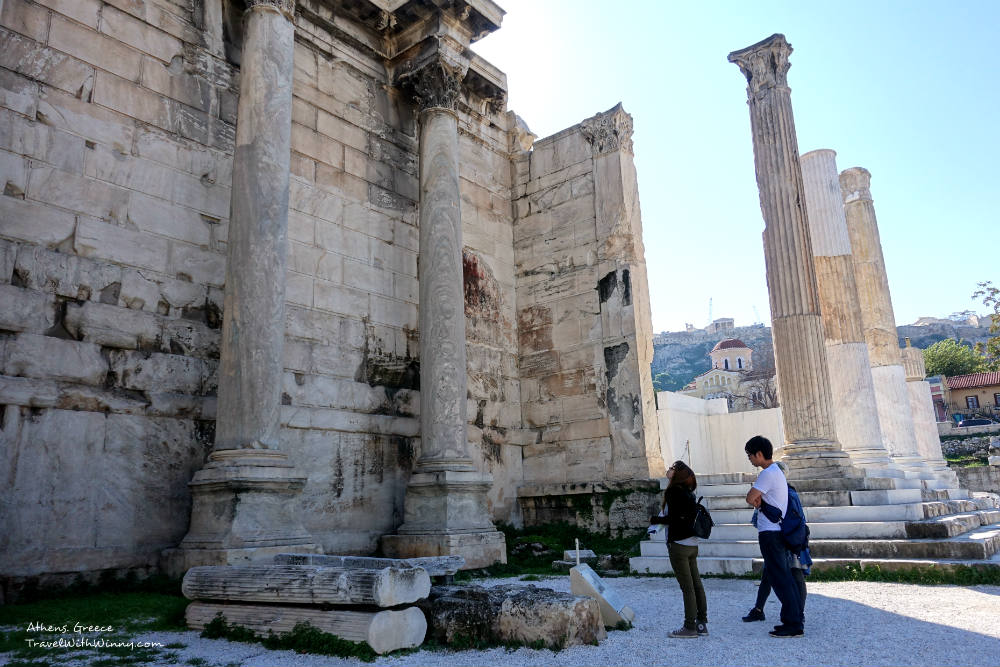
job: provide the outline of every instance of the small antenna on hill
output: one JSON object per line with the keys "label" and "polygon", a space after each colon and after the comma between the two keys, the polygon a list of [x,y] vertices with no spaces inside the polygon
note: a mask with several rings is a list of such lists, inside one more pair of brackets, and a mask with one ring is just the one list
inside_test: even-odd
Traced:
{"label": "small antenna on hill", "polygon": [[711,324],[713,320],[712,303],[712,297],[709,298],[708,319],[708,324]]}
{"label": "small antenna on hill", "polygon": [[755,317],[755,324],[761,324],[762,322],[757,308],[754,304],[753,309]]}

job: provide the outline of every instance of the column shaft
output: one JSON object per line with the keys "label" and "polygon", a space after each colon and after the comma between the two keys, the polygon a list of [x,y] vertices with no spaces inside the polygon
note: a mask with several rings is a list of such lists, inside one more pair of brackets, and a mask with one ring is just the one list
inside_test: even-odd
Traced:
{"label": "column shaft", "polygon": [[320,550],[300,521],[295,500],[307,480],[279,449],[280,403],[283,369],[284,314],[294,41],[293,0],[248,0],[241,63],[241,84],[234,160],[215,442],[207,463],[191,480],[192,504],[190,528],[179,548],[167,554],[168,570],[178,575],[193,565],[234,565],[266,560],[283,551],[314,552]]}
{"label": "column shaft", "polygon": [[420,118],[419,165],[420,188],[419,231],[420,252],[418,261],[420,302],[419,316],[421,367],[421,454],[417,464],[419,471],[475,469],[469,456],[466,430],[467,396],[466,342],[463,285],[462,247],[457,130],[457,117],[451,109],[432,107],[423,111]]}
{"label": "column shaft", "polygon": [[271,5],[263,4],[248,9],[245,26],[228,244],[215,449],[278,448],[283,361],[285,279],[286,275],[294,25]]}
{"label": "column shaft", "polygon": [[843,476],[850,471],[849,460],[837,441],[818,292],[804,201],[804,189],[787,78],[789,46],[782,35],[775,35],[757,44],[730,54],[728,59],[740,67],[747,79],[756,171],[765,228],[763,235],[778,383],[786,441],[784,459],[792,470],[793,478],[810,475]]}
{"label": "column shaft", "polygon": [[879,422],[867,345],[864,338],[860,308],[852,263],[850,238],[844,213],[836,164],[836,153],[831,150],[816,150],[803,155],[800,160],[803,176],[811,241],[825,338],[837,435],[843,448],[857,465],[870,469],[884,469],[890,465]]}
{"label": "column shaft", "polygon": [[870,356],[877,409],[886,447],[895,462],[904,467],[915,470],[924,470],[915,434],[913,417],[899,345],[884,260],[870,188],[870,172],[861,168],[850,168],[841,173],[839,178],[848,228],[850,234],[855,280],[858,290],[863,329]]}

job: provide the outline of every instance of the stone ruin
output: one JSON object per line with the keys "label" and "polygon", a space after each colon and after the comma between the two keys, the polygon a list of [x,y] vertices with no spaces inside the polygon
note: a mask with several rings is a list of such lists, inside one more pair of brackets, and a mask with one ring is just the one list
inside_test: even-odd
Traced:
{"label": "stone ruin", "polygon": [[541,140],[506,105],[506,76],[472,51],[475,41],[500,27],[504,11],[489,0],[162,0],[55,3],[5,0],[0,13],[0,406],[5,493],[0,541],[0,579],[11,600],[22,585],[67,583],[78,576],[164,572],[176,577],[194,566],[266,564],[282,552],[418,557],[456,555],[471,569],[506,560],[504,538],[494,525],[569,516],[567,509],[536,511],[535,501],[588,488],[605,526],[625,513],[639,526],[664,472],[650,375],[651,327],[630,115],[619,105]]}
{"label": "stone ruin", "polygon": [[[651,382],[652,335],[630,117],[620,105],[541,140],[506,105],[506,76],[472,51],[475,41],[500,27],[504,12],[490,0],[163,0],[57,3],[5,0],[0,13],[0,390],[5,494],[0,579],[8,596],[30,582],[56,583],[104,572],[178,575],[199,566],[263,566],[282,553],[462,557],[470,569],[506,560],[504,538],[494,524],[574,520],[597,527],[643,525],[670,456]],[[790,46],[779,35],[730,56],[747,75],[781,402],[773,427],[813,522],[817,557],[986,559],[1000,548],[994,500],[962,491],[942,461],[918,351],[898,348],[867,171],[856,168],[838,174],[832,150],[799,156],[786,77]],[[746,571],[756,555],[743,527],[746,472],[718,456],[698,471],[720,525],[702,550],[719,571]],[[646,543],[634,569],[663,569],[656,544]],[[717,448],[739,447],[735,436],[717,440]],[[921,548],[910,536],[939,539]]]}

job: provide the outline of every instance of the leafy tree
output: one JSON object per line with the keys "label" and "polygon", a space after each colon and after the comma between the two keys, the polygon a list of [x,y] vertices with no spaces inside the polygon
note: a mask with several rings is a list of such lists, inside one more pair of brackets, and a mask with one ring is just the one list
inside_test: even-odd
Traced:
{"label": "leafy tree", "polygon": [[949,338],[940,341],[923,350],[924,359],[928,376],[938,375],[953,376],[962,375],[985,371],[986,367],[983,357],[960,340]]}
{"label": "leafy tree", "polygon": [[667,372],[660,372],[653,377],[652,381],[654,390],[658,392],[663,391],[674,391],[677,387],[677,381]]}
{"label": "leafy tree", "polygon": [[978,282],[978,288],[972,295],[972,299],[982,298],[982,303],[994,311],[990,314],[991,324],[989,331],[991,336],[985,343],[976,343],[975,351],[984,357],[986,369],[993,371],[1000,371],[1000,288],[993,286],[991,281]]}

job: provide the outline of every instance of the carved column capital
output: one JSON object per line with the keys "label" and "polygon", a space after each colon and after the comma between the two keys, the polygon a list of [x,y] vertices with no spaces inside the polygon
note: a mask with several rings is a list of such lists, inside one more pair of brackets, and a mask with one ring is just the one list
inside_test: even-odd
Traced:
{"label": "carved column capital", "polygon": [[845,203],[862,200],[871,201],[872,197],[870,189],[871,175],[869,171],[860,167],[854,167],[843,171],[839,176],[842,197]]}
{"label": "carved column capital", "polygon": [[291,21],[295,20],[294,19],[295,4],[296,0],[246,0],[246,11],[249,12],[255,9],[260,9],[277,11]]}
{"label": "carved column capital", "polygon": [[775,34],[765,40],[746,48],[728,54],[728,61],[737,64],[748,81],[748,94],[753,97],[766,90],[778,87],[787,88],[787,73],[790,66],[789,57],[793,49],[782,34]]}
{"label": "carved column capital", "polygon": [[433,108],[457,109],[457,105],[461,95],[461,83],[463,76],[461,70],[446,63],[440,59],[436,59],[412,71],[401,75],[398,80],[398,86],[412,96],[420,112]]}
{"label": "carved column capital", "polygon": [[586,139],[591,145],[595,156],[620,150],[633,154],[632,138],[633,128],[633,121],[631,115],[626,113],[619,102],[614,108],[585,120],[581,124],[581,129]]}

